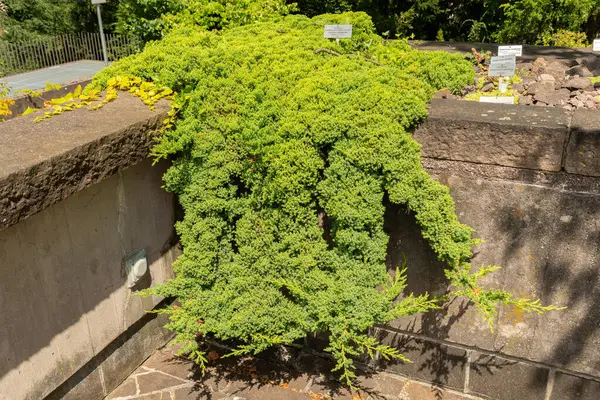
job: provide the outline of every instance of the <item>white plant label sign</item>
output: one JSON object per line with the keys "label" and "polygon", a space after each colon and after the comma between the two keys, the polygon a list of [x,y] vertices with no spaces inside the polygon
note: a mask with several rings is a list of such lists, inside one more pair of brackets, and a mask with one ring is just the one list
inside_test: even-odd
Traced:
{"label": "white plant label sign", "polygon": [[480,102],[483,103],[487,103],[506,104],[515,104],[515,100],[514,96],[481,96],[480,98]]}
{"label": "white plant label sign", "polygon": [[593,51],[598,52],[600,52],[600,39],[595,39],[593,42]]}
{"label": "white plant label sign", "polygon": [[505,46],[499,46],[498,49],[498,56],[508,56],[513,55],[517,57],[521,57],[523,53],[523,46],[521,45],[507,45]]}
{"label": "white plant label sign", "polygon": [[106,0],[91,0],[91,3],[94,4],[104,4],[108,1]]}
{"label": "white plant label sign", "polygon": [[491,57],[490,65],[488,73],[488,76],[495,77],[509,77],[515,75],[516,65],[516,57],[513,55],[506,56],[501,56]]}
{"label": "white plant label sign", "polygon": [[352,31],[353,25],[325,25],[324,30],[324,37],[330,39],[337,39],[352,38]]}

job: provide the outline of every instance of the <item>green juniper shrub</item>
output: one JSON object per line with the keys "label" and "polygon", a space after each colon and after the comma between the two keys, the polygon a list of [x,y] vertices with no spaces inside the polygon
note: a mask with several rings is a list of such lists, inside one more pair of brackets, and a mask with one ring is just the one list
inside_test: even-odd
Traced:
{"label": "green juniper shrub", "polygon": [[[362,12],[314,17],[287,16],[281,22],[256,24],[210,32],[188,27],[177,29],[160,42],[151,43],[141,54],[122,60],[96,76],[92,87],[103,88],[113,76],[135,76],[177,90],[178,118],[173,128],[163,133],[152,153],[157,159],[173,156],[174,162],[164,177],[166,188],[177,195],[186,213],[176,227],[185,252],[174,264],[176,278],[149,291],[153,294],[178,297],[181,305],[171,307],[169,328],[176,332],[185,349],[202,366],[206,360],[196,340],[206,336],[244,343],[231,354],[256,354],[274,345],[290,344],[314,332],[327,333],[331,344],[327,349],[335,358],[344,381],[350,385],[354,377],[353,357],[365,353],[403,359],[397,349],[382,345],[365,333],[373,325],[437,308],[443,300],[426,295],[401,295],[407,285],[403,268],[390,277],[385,262],[388,237],[384,231],[384,198],[413,210],[423,235],[448,268],[446,273],[456,293],[475,303],[491,326],[498,304],[511,304],[525,311],[543,312],[554,307],[542,307],[537,300],[515,299],[507,292],[481,289],[477,280],[496,268],[486,268],[471,274],[472,228],[459,223],[448,188],[433,180],[421,166],[420,145],[411,137],[410,129],[427,116],[427,103],[438,88],[460,89],[474,80],[473,66],[460,55],[413,51],[405,42],[386,42],[376,35],[370,18]],[[323,25],[327,23],[353,23],[354,37],[339,44],[323,38]],[[330,231],[324,234],[323,217],[331,221]]]}

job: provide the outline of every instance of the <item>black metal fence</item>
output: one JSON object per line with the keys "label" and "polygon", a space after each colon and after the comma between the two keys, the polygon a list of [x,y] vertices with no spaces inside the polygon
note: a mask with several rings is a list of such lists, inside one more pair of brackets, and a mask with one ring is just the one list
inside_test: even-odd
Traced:
{"label": "black metal fence", "polygon": [[[95,60],[102,61],[103,57],[100,33],[80,33],[76,34],[45,37],[16,43],[0,42],[0,75],[10,75],[80,60]],[[126,56],[139,52],[143,45],[136,37],[121,35],[105,34],[109,61],[115,61]]]}

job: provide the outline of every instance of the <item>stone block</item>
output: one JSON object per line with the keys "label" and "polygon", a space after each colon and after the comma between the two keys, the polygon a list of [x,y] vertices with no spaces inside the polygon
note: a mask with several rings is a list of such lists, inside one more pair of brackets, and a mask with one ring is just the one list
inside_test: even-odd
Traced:
{"label": "stone block", "polygon": [[375,335],[382,343],[396,348],[413,363],[407,363],[396,360],[388,361],[381,359],[380,364],[387,372],[399,374],[406,377],[420,379],[438,385],[462,390],[464,386],[464,374],[466,362],[466,351],[460,348],[418,339],[398,333],[383,329],[375,330]]}
{"label": "stone block", "polygon": [[600,382],[582,378],[572,375],[556,372],[551,398],[551,400],[571,400],[575,399],[580,400],[598,400],[600,397]]}
{"label": "stone block", "polygon": [[490,397],[496,400],[545,400],[547,381],[549,370],[527,364],[509,360],[499,357],[486,355],[475,352],[471,355],[470,371],[468,393]]}
{"label": "stone block", "polygon": [[[168,102],[162,101],[157,104],[156,112],[151,111],[139,99],[127,94],[122,94],[119,98],[97,111],[91,112],[85,108],[62,114],[36,124],[31,115],[4,122],[0,131],[0,224],[0,231],[114,174],[147,158],[149,150],[154,143],[152,136],[160,127],[169,107]],[[40,140],[40,131],[44,136],[44,140]]]}
{"label": "stone block", "polygon": [[429,117],[415,132],[414,137],[422,146],[422,152],[425,157],[452,160],[552,171],[560,171],[564,143],[566,139],[569,122],[569,114],[563,109],[522,107],[517,106],[434,99],[431,104]]}
{"label": "stone block", "polygon": [[[451,164],[453,169],[428,169],[433,176],[450,188],[460,220],[476,229],[475,236],[487,242],[475,247],[472,262],[474,268],[484,265],[501,265],[502,269],[488,276],[482,283],[483,287],[507,290],[519,297],[540,298],[543,303],[569,307],[564,311],[553,311],[542,315],[523,313],[511,307],[502,307],[493,333],[478,313],[460,298],[434,312],[392,321],[390,325],[403,331],[558,366],[577,372],[598,376],[598,360],[600,356],[600,309],[596,306],[600,294],[600,274],[597,261],[600,257],[600,193],[588,184],[586,193],[564,190],[573,175],[561,174],[563,180],[547,186],[533,178],[529,184],[501,178],[487,179],[470,172],[471,164],[460,171],[456,162],[436,161],[436,165]],[[389,265],[391,270],[406,259],[408,267],[408,292],[442,294],[449,289],[442,272],[446,266],[438,261],[421,236],[413,217],[404,210],[391,208],[386,217],[386,230],[390,236]]]}
{"label": "stone block", "polygon": [[580,109],[575,111],[572,121],[571,128],[571,134],[567,149],[565,165],[565,169],[568,173],[600,177],[600,113],[596,110],[584,110]]}
{"label": "stone block", "polygon": [[164,314],[157,315],[147,315],[135,324],[126,332],[117,339],[112,345],[114,349],[101,366],[104,378],[106,392],[110,392],[119,386],[130,374],[159,348],[165,344],[173,336],[172,332],[168,331],[163,327],[168,321],[168,317]]}
{"label": "stone block", "polygon": [[85,368],[85,370],[80,370],[81,375],[71,381],[67,382],[49,395],[43,400],[76,400],[87,399],[85,400],[102,399],[105,394],[101,374],[99,369]]}

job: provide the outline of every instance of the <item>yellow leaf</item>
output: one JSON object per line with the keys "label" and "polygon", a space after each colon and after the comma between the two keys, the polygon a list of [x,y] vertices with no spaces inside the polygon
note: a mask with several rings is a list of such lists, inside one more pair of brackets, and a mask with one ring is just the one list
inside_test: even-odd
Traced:
{"label": "yellow leaf", "polygon": [[25,116],[30,114],[36,111],[36,109],[29,107],[23,112],[23,114],[21,115]]}

